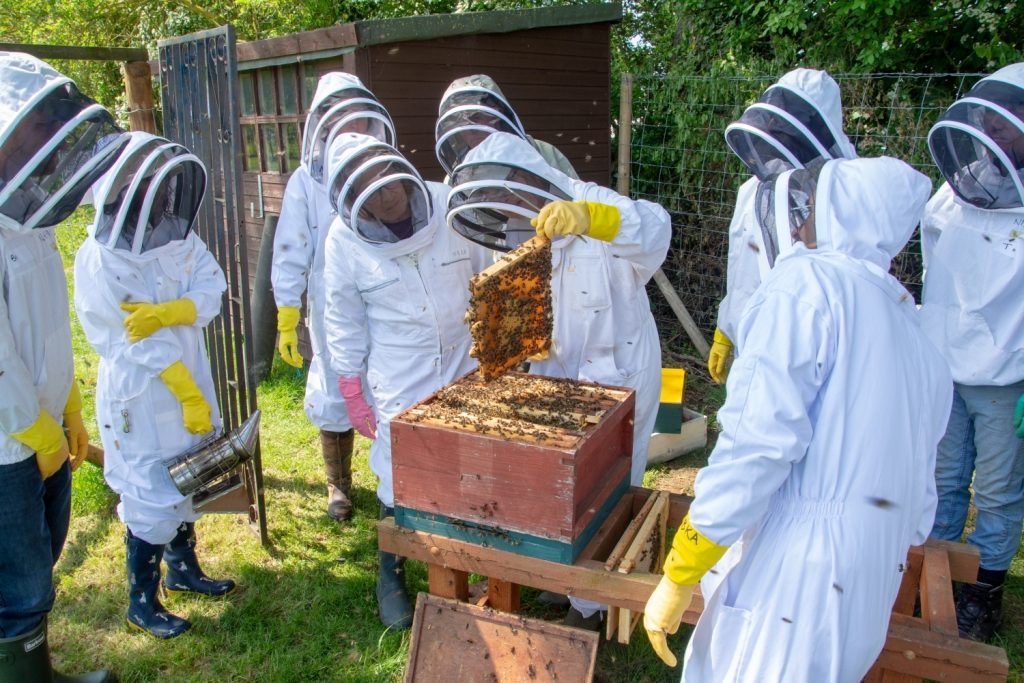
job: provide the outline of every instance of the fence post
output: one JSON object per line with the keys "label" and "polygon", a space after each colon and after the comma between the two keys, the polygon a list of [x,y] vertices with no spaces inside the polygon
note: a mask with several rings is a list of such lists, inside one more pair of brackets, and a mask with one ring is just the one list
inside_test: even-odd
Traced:
{"label": "fence post", "polygon": [[145,61],[130,61],[123,64],[123,70],[126,96],[129,118],[129,128],[133,131],[142,131],[157,134],[156,124],[154,112],[154,104],[151,69],[149,63]]}
{"label": "fence post", "polygon": [[630,167],[631,159],[632,103],[633,77],[631,73],[622,73],[620,84],[620,102],[618,136],[617,191],[624,196],[630,196]]}
{"label": "fence post", "polygon": [[[618,174],[617,189],[620,194],[630,197],[630,179],[633,77],[631,73],[622,73],[620,84],[620,102],[618,140]],[[689,338],[704,359],[708,356],[710,348],[697,325],[663,271],[660,267],[654,274],[654,279]]]}

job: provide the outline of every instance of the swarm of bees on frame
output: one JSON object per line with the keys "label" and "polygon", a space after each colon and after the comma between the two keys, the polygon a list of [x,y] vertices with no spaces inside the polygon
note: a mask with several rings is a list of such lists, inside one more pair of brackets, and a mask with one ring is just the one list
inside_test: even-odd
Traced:
{"label": "swarm of bees on frame", "polygon": [[485,381],[478,372],[472,374],[442,389],[431,399],[402,418],[417,422],[436,422],[463,430],[481,432],[513,439],[527,437],[539,441],[579,435],[599,422],[603,414],[617,403],[616,397],[602,391],[600,386],[580,383],[573,380],[509,373],[489,382]]}
{"label": "swarm of bees on frame", "polygon": [[466,316],[473,342],[470,355],[478,360],[481,375],[486,380],[493,380],[530,357],[544,356],[550,348],[553,320],[550,282],[552,269],[550,241],[534,238],[501,258],[497,263],[478,274],[470,282],[470,303]]}

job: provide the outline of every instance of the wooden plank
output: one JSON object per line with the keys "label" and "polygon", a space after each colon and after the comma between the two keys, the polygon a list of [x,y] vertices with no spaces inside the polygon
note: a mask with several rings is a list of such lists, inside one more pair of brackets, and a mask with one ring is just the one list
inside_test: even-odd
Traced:
{"label": "wooden plank", "polygon": [[931,632],[922,626],[923,621],[894,613],[890,621],[886,644],[876,663],[885,670],[912,675],[932,680],[953,683],[1001,683],[1007,680],[1009,666],[1005,651],[1000,648],[944,634]]}
{"label": "wooden plank", "polygon": [[624,645],[628,645],[634,623],[632,612],[627,609],[620,609],[616,615],[618,623],[617,628],[617,642]]}
{"label": "wooden plank", "polygon": [[596,633],[586,633],[561,625],[478,607],[420,593],[414,615],[409,660],[405,680],[409,682],[490,681],[507,683],[532,680],[545,681],[590,681],[593,675],[599,638]]}
{"label": "wooden plank", "polygon": [[616,569],[649,514],[653,508],[658,496],[653,495],[649,496],[637,515],[630,521],[621,537],[606,560],[604,565],[606,570],[611,571]]}
{"label": "wooden plank", "polygon": [[915,554],[911,553],[908,557],[908,561],[901,582],[897,597],[893,607],[893,611],[902,614],[912,616],[921,582],[921,573],[923,562],[923,554]]}
{"label": "wooden plank", "polygon": [[57,59],[76,60],[107,61],[140,62],[149,61],[147,48],[74,46],[43,44],[11,43],[0,42],[0,51],[9,51],[26,53],[43,60]]}
{"label": "wooden plank", "polygon": [[609,641],[616,637],[618,631],[620,607],[609,605],[605,617],[605,639]]}
{"label": "wooden plank", "polygon": [[381,550],[456,570],[494,577],[515,583],[596,601],[606,604],[615,604],[641,612],[661,577],[640,573],[626,575],[605,571],[601,562],[586,560],[571,565],[528,557],[443,536],[400,528],[390,518],[378,522],[378,541]]}
{"label": "wooden plank", "polygon": [[487,602],[492,608],[506,612],[518,612],[520,609],[520,586],[517,584],[489,577],[487,588]]}
{"label": "wooden plank", "polygon": [[250,61],[356,46],[357,42],[354,24],[348,23],[319,29],[261,40],[238,43],[236,49],[237,59],[240,64]]}
{"label": "wooden plank", "polygon": [[924,551],[924,559],[921,576],[920,587],[922,616],[929,624],[932,631],[937,633],[954,636],[958,636],[958,630],[953,597],[948,556],[946,552],[938,548],[926,547]]}
{"label": "wooden plank", "polygon": [[865,679],[865,683],[920,683],[924,680],[918,676],[900,673],[882,669],[876,664]]}
{"label": "wooden plank", "polygon": [[644,571],[652,570],[652,565],[656,567],[659,554],[658,545],[664,546],[665,542],[663,535],[658,536],[662,526],[661,519],[667,516],[669,493],[661,490],[655,495],[650,497],[655,500],[650,512],[644,520],[618,566],[618,572],[623,573],[629,573],[637,566]]}
{"label": "wooden plank", "polygon": [[977,579],[977,572],[980,565],[980,552],[977,546],[928,538],[922,546],[911,546],[909,553],[910,558],[918,554],[923,558],[924,547],[929,547],[939,549],[946,552],[949,560],[951,580],[958,582],[967,582],[974,583]]}
{"label": "wooden plank", "polygon": [[428,564],[428,587],[431,594],[463,601],[467,600],[469,595],[468,582],[468,572],[435,564]]}

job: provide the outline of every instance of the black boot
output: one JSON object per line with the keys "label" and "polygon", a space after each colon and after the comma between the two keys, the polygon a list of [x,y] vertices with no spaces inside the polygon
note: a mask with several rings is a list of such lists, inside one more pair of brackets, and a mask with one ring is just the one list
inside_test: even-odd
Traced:
{"label": "black boot", "polygon": [[6,639],[0,639],[0,683],[101,683],[116,683],[117,679],[110,671],[102,670],[76,676],[62,674],[52,671],[48,645],[46,620],[44,619],[35,629],[23,635]]}
{"label": "black boot", "polygon": [[993,585],[979,581],[973,584],[963,584],[956,602],[956,613],[959,632],[959,636],[980,642],[988,642],[1001,624],[1002,608],[1003,584]]}
{"label": "black boot", "polygon": [[354,433],[351,429],[345,432],[333,432],[321,430],[320,434],[321,438],[322,453],[325,465],[328,493],[328,500],[327,515],[337,521],[346,521],[352,517],[352,506],[350,495],[352,478],[351,463],[354,441]]}
{"label": "black boot", "polygon": [[569,610],[563,620],[564,625],[596,632],[601,630],[602,623],[604,614],[602,610],[598,610],[588,617],[584,617],[581,612],[574,607],[570,606]]}
{"label": "black boot", "polygon": [[126,535],[127,555],[127,568],[129,583],[129,604],[127,619],[129,624],[156,637],[164,639],[176,637],[191,628],[190,622],[166,611],[157,596],[160,580],[160,562],[164,552],[164,545],[152,545],[135,536],[128,530]]}
{"label": "black boot", "polygon": [[198,560],[195,552],[196,540],[193,523],[187,522],[180,525],[175,536],[165,547],[164,559],[167,564],[167,573],[164,580],[164,588],[171,593],[192,593],[215,597],[227,595],[235,590],[237,584],[231,579],[216,580],[206,576],[199,566]]}
{"label": "black boot", "polygon": [[[413,612],[406,592],[404,566],[405,558],[389,553],[378,551],[379,569],[376,591],[380,620],[386,627],[394,629],[406,629],[411,627]],[[393,515],[393,508],[387,508],[381,505],[380,518]]]}

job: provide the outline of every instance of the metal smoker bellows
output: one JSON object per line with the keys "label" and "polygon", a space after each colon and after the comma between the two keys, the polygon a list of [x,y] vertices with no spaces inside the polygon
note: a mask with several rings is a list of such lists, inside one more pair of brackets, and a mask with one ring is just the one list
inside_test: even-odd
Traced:
{"label": "metal smoker bellows", "polygon": [[260,410],[255,410],[242,424],[227,434],[202,441],[184,453],[166,462],[167,469],[174,484],[181,494],[186,496],[199,492],[231,472],[253,456],[259,432]]}

